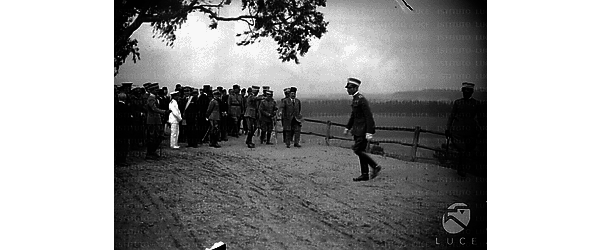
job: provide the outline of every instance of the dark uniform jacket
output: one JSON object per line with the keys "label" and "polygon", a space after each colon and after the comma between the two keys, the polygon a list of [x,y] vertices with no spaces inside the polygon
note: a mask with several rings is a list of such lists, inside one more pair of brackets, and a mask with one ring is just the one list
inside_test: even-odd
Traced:
{"label": "dark uniform jacket", "polygon": [[237,94],[232,94],[234,95],[229,95],[228,103],[229,105],[229,114],[233,117],[239,117],[241,114],[242,116],[242,100],[243,102],[241,95]]}
{"label": "dark uniform jacket", "polygon": [[292,120],[294,119],[299,122],[301,123],[303,121],[301,113],[301,103],[299,99],[295,99],[293,100],[290,98],[286,98],[283,100],[282,107],[282,123],[284,130],[291,130]]}
{"label": "dark uniform jacket", "polygon": [[147,116],[146,120],[146,124],[151,125],[162,124],[162,120],[161,115],[166,113],[166,111],[158,108],[156,96],[154,94],[150,94],[147,99],[146,108]]}
{"label": "dark uniform jacket", "polygon": [[481,128],[478,120],[482,115],[482,107],[481,103],[477,100],[473,98],[466,99],[462,98],[454,101],[452,110],[447,124],[447,128],[449,128],[453,136],[466,137],[476,137]]}
{"label": "dark uniform jacket", "polygon": [[115,138],[128,138],[131,132],[130,128],[133,124],[133,113],[128,105],[122,102],[118,101],[114,107],[114,116],[115,134]]}
{"label": "dark uniform jacket", "polygon": [[246,102],[246,110],[244,116],[244,117],[257,118],[257,100],[256,96],[252,95],[251,95],[247,97]]}
{"label": "dark uniform jacket", "polygon": [[352,109],[351,116],[346,126],[347,129],[351,130],[352,135],[357,136],[364,136],[368,133],[373,134],[375,133],[375,123],[367,100],[361,93],[357,93],[353,96],[353,100],[351,105]]}
{"label": "dark uniform jacket", "polygon": [[213,120],[218,121],[220,120],[220,114],[219,101],[216,99],[212,99],[210,102],[206,112],[206,118],[207,116],[209,120]]}
{"label": "dark uniform jacket", "polygon": [[198,98],[198,104],[199,112],[201,117],[199,118],[202,120],[204,120],[209,117],[207,116],[205,111],[208,109],[209,104],[211,100],[208,95],[204,94],[200,94]]}
{"label": "dark uniform jacket", "polygon": [[188,106],[187,107],[185,106],[183,107],[184,111],[184,118],[186,122],[188,125],[197,123],[199,119],[198,115],[199,111],[199,106],[198,97],[196,96],[190,96],[190,100],[184,104]]}
{"label": "dark uniform jacket", "polygon": [[275,100],[269,100],[265,99],[260,102],[258,110],[259,110],[261,114],[260,117],[260,121],[265,122],[273,122],[273,117],[275,117],[277,109],[278,109]]}

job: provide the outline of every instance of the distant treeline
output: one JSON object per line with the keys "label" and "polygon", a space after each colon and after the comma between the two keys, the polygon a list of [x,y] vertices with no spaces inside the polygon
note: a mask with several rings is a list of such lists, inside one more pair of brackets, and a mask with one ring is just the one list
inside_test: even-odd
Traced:
{"label": "distant treeline", "polygon": [[[446,101],[402,101],[395,100],[391,101],[378,101],[370,102],[371,111],[374,113],[383,114],[411,114],[419,116],[438,116],[436,117],[446,116],[451,112],[452,106],[452,102]],[[308,100],[303,100],[302,111],[303,116],[309,117],[314,116],[330,115],[349,114],[351,111],[351,100],[326,100],[306,99]],[[486,110],[486,102],[483,100],[484,110]]]}

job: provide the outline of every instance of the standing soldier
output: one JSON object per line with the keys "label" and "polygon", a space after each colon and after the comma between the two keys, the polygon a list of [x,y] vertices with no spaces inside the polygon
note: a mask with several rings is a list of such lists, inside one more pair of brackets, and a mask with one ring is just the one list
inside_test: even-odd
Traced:
{"label": "standing soldier", "polygon": [[206,118],[207,116],[210,123],[210,129],[211,131],[210,142],[209,146],[216,148],[222,147],[218,143],[218,138],[220,137],[219,130],[220,112],[219,103],[219,99],[221,99],[221,93],[218,89],[213,92],[213,98],[210,102],[206,112]]}
{"label": "standing soldier", "polygon": [[480,102],[472,97],[474,90],[474,83],[464,82],[461,89],[463,95],[462,99],[455,100],[453,104],[452,110],[447,123],[446,136],[451,138],[452,143],[457,149],[459,153],[459,162],[457,168],[457,173],[461,176],[465,176],[465,166],[467,163],[467,158],[472,157],[480,130],[481,129],[478,120],[481,116],[482,111]]}
{"label": "standing soldier", "polygon": [[211,90],[211,86],[209,85],[203,85],[202,93],[201,94],[198,98],[199,106],[199,112],[200,118],[199,116],[200,128],[199,135],[201,136],[199,139],[199,143],[204,143],[209,140],[207,136],[210,126],[208,120],[208,116],[206,116],[206,111],[208,108],[209,104],[211,100],[210,94]]}
{"label": "standing soldier", "polygon": [[254,135],[256,129],[257,105],[257,100],[256,96],[260,88],[257,86],[252,86],[252,90],[249,94],[247,98],[246,105],[246,111],[244,115],[248,127],[248,131],[246,141],[248,148],[254,148],[255,144],[252,142],[252,138]]}
{"label": "standing soldier", "polygon": [[[180,113],[184,114],[184,110],[187,103],[191,95],[192,87],[188,85],[187,85],[183,87],[182,88],[183,91],[179,91],[179,101],[177,102]],[[178,142],[187,142],[187,138],[188,130],[187,122],[184,118],[180,124],[180,135],[178,139]]]}
{"label": "standing soldier", "polygon": [[239,136],[240,123],[240,119],[242,115],[242,96],[238,93],[240,93],[240,86],[236,84],[237,85],[233,85],[233,92],[229,97],[228,101],[229,105],[229,115],[231,116],[232,120],[232,127],[231,132],[234,137],[238,138]]}
{"label": "standing soldier", "polygon": [[382,168],[369,156],[365,152],[367,146],[368,140],[371,140],[373,135],[375,132],[375,123],[367,99],[362,94],[358,93],[358,89],[361,83],[361,81],[355,78],[348,78],[346,87],[348,94],[353,96],[351,116],[343,133],[347,135],[350,130],[354,138],[355,143],[352,148],[354,152],[359,158],[361,170],[361,174],[358,178],[353,178],[353,181],[364,181],[369,180],[369,165],[373,170],[371,177],[371,179],[375,178],[378,175]]}
{"label": "standing soldier", "polygon": [[284,98],[282,98],[280,103],[278,115],[278,121],[279,119],[282,123],[283,135],[283,140],[284,142],[287,141],[287,135],[289,132],[284,126],[283,128],[282,114],[283,106],[285,102],[283,101],[288,98],[289,98],[290,88],[288,87],[289,88],[284,88]]}
{"label": "standing soldier", "polygon": [[[272,145],[271,141],[271,135],[273,128],[273,123],[275,116],[276,118],[277,105],[273,97],[273,93],[270,89],[265,92],[265,98],[260,103],[258,109],[261,114],[260,116],[261,128],[261,132],[260,136],[261,144],[265,141],[267,145]],[[266,141],[264,140],[266,135]]]}
{"label": "standing soldier", "polygon": [[148,85],[148,91],[149,93],[146,104],[146,108],[147,116],[146,114],[147,134],[147,151],[146,158],[151,159],[158,159],[160,156],[156,152],[162,141],[164,136],[164,128],[162,124],[162,119],[161,115],[168,116],[171,110],[163,110],[158,108],[157,103],[156,95],[159,89],[158,83],[153,83]]}
{"label": "standing soldier", "polygon": [[[170,98],[167,97],[167,93],[168,94],[165,89],[167,87],[163,87],[163,88],[158,90],[157,100],[158,106],[159,109],[168,110],[169,108]],[[162,119],[163,127],[168,121],[168,117],[166,116],[165,115]]]}
{"label": "standing soldier", "polygon": [[297,87],[290,87],[290,94],[289,98],[284,99],[282,106],[282,123],[284,130],[287,130],[288,134],[285,139],[286,147],[289,149],[292,138],[294,139],[294,147],[301,147],[300,143],[301,124],[303,120],[301,113],[301,104],[300,100],[296,99],[296,95]]}
{"label": "standing soldier", "polygon": [[244,114],[246,113],[247,105],[247,100],[248,96],[250,96],[252,92],[252,88],[248,88],[247,91],[244,88],[242,91],[243,96],[242,97],[242,108],[243,112],[242,119],[243,133],[247,135],[248,133],[249,127],[247,123],[247,119],[245,119]]}
{"label": "standing soldier", "polygon": [[146,122],[145,111],[145,104],[146,100],[142,97],[145,92],[145,89],[141,87],[137,87],[132,89],[131,101],[131,109],[133,117],[132,130],[132,137],[131,144],[132,148],[138,148],[143,146],[144,138],[145,136],[144,129]]}
{"label": "standing soldier", "polygon": [[228,103],[228,99],[229,95],[228,95],[226,90],[221,87],[220,88],[221,96],[219,106],[220,104],[220,111],[221,115],[220,124],[220,140],[224,141],[228,141],[227,136],[227,135],[229,128],[228,123],[229,117],[228,110],[229,106]]}
{"label": "standing soldier", "polygon": [[199,127],[199,117],[198,119],[199,111],[199,107],[198,96],[199,92],[197,88],[193,88],[192,95],[188,100],[184,109],[184,118],[186,121],[188,133],[187,134],[188,138],[187,139],[187,147],[194,147],[194,148],[198,147],[198,143],[199,137],[198,133]]}
{"label": "standing soldier", "polygon": [[114,142],[115,164],[120,165],[127,165],[126,160],[127,155],[129,150],[129,140],[131,137],[131,131],[129,130],[132,126],[133,122],[133,116],[130,107],[125,102],[127,95],[122,92],[118,94],[118,101],[114,107],[114,124],[115,128],[114,133]]}

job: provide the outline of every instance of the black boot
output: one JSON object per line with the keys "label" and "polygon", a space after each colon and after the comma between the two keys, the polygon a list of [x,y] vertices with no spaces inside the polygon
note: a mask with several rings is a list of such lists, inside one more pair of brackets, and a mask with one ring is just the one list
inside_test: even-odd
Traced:
{"label": "black boot", "polygon": [[353,177],[353,181],[365,181],[369,180],[369,175],[367,174],[363,174],[358,177],[354,178]]}

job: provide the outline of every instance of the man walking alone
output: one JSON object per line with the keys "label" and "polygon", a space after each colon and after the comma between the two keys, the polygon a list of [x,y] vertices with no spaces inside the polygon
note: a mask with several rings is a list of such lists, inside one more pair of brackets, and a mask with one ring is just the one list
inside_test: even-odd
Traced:
{"label": "man walking alone", "polygon": [[[348,134],[350,130],[354,138],[355,143],[352,148],[354,152],[359,158],[361,173],[359,177],[353,179],[353,181],[364,181],[375,178],[378,175],[382,168],[372,158],[366,154],[365,150],[367,146],[368,140],[370,140],[375,132],[375,123],[367,99],[361,94],[358,91],[361,81],[355,78],[348,78],[346,88],[349,95],[353,96],[351,116],[345,129],[344,134]],[[369,165],[373,170],[372,174],[369,178]]]}

